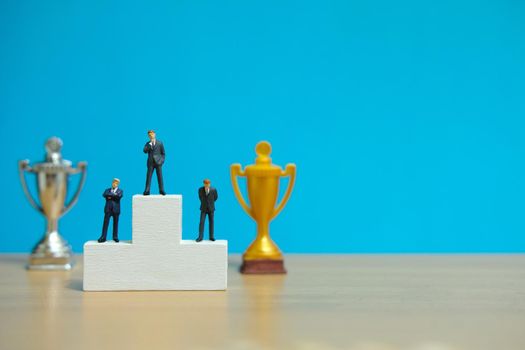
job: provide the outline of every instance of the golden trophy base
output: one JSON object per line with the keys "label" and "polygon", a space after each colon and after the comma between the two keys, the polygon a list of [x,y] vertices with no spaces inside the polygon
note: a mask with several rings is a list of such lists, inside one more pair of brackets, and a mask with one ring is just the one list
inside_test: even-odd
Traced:
{"label": "golden trophy base", "polygon": [[243,263],[239,271],[244,274],[285,274],[286,270],[284,267],[284,261],[282,260],[263,259],[249,260],[244,260],[243,258]]}

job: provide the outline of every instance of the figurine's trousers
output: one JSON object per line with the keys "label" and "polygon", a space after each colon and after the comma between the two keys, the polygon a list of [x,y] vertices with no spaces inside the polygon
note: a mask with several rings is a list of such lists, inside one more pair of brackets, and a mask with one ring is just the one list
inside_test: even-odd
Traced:
{"label": "figurine's trousers", "polygon": [[199,228],[199,238],[202,239],[203,237],[205,221],[206,215],[208,215],[209,227],[209,235],[210,239],[215,237],[214,236],[214,212],[212,211],[206,212],[208,211],[201,211],[200,221]]}
{"label": "figurine's trousers", "polygon": [[118,239],[118,226],[119,214],[107,213],[105,213],[103,225],[102,234],[102,239],[106,239],[109,222],[110,218],[113,217],[113,239]]}
{"label": "figurine's trousers", "polygon": [[160,192],[164,192],[163,178],[162,173],[162,165],[150,165],[152,166],[148,166],[147,171],[146,183],[145,192],[150,192],[151,180],[152,175],[154,170],[155,170],[157,177],[159,189]]}

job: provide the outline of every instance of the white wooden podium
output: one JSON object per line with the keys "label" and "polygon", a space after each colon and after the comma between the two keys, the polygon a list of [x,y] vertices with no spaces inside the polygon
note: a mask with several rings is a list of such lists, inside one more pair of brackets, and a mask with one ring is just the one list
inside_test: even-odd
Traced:
{"label": "white wooden podium", "polygon": [[84,273],[83,290],[88,291],[165,290],[225,290],[227,286],[227,241],[223,240],[194,242],[196,240],[182,240],[182,195],[151,196],[134,195],[132,201],[132,241],[108,242],[87,241],[84,245]]}

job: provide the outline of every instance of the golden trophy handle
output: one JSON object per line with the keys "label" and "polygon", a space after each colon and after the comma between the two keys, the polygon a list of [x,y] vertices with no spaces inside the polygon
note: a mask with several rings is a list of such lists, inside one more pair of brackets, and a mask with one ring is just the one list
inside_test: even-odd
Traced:
{"label": "golden trophy handle", "polygon": [[296,165],[294,164],[287,164],[285,170],[281,172],[281,177],[290,176],[290,181],[289,181],[287,189],[280,203],[279,204],[274,210],[272,215],[272,219],[276,217],[282,210],[286,204],[290,196],[295,182],[296,174]]}
{"label": "golden trophy handle", "polygon": [[252,210],[248,205],[244,199],[242,195],[238,184],[237,177],[238,176],[244,177],[245,173],[242,169],[240,164],[233,164],[230,169],[231,179],[232,184],[234,191],[234,193],[237,199],[241,206],[248,215],[253,218],[252,211]]}

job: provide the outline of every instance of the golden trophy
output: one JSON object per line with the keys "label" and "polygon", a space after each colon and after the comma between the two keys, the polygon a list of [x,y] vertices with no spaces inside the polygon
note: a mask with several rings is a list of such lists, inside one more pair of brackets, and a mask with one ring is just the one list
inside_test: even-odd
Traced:
{"label": "golden trophy", "polygon": [[[239,164],[232,164],[231,169],[231,179],[235,195],[241,206],[245,211],[257,224],[257,235],[255,239],[243,255],[243,262],[240,273],[253,274],[286,273],[283,261],[283,255],[277,246],[271,239],[269,233],[269,223],[282,211],[290,196],[295,182],[296,168],[295,164],[287,164],[284,172],[279,166],[272,164],[270,156],[271,146],[267,141],[262,141],[257,144],[255,149],[257,156],[255,164],[246,166],[244,172]],[[251,208],[245,201],[240,191],[237,179],[238,176],[247,178],[247,191]],[[280,177],[290,177],[287,189],[280,203],[276,206],[279,189]]]}

